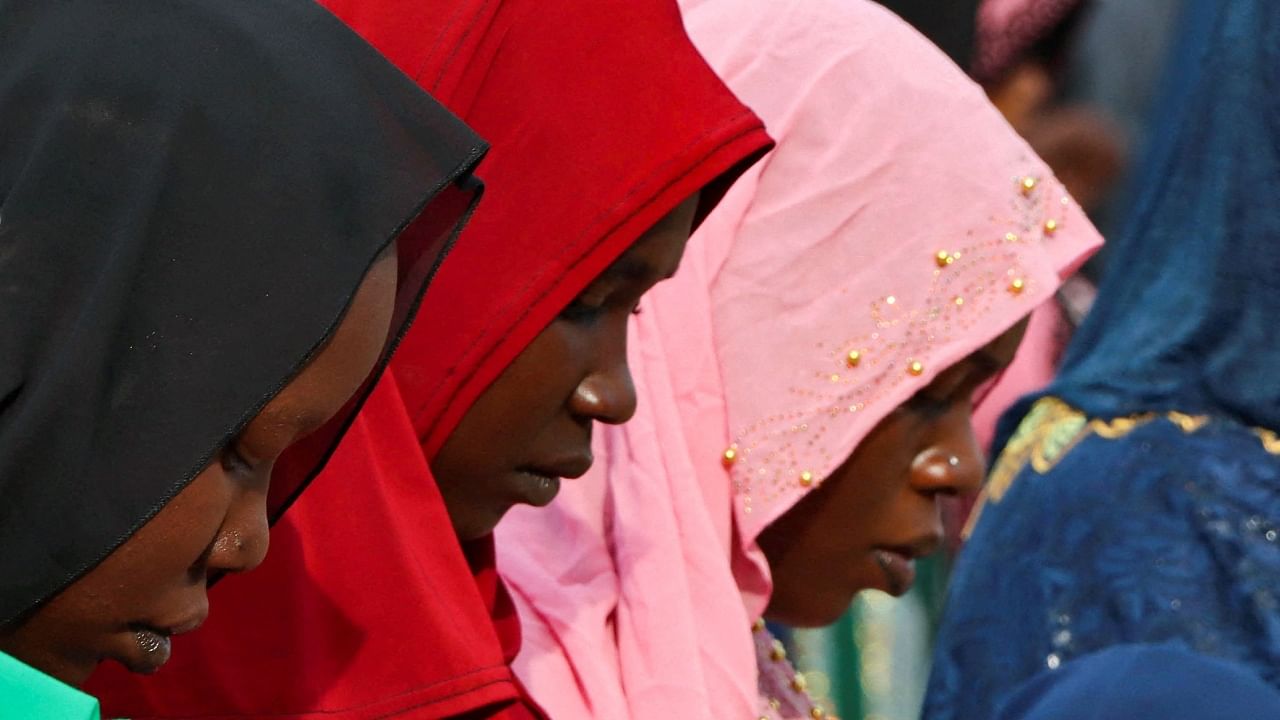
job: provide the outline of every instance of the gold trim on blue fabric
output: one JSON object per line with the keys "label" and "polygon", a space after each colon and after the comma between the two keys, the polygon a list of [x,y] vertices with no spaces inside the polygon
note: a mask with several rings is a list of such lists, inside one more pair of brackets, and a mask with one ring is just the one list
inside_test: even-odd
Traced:
{"label": "gold trim on blue fabric", "polygon": [[[993,466],[986,484],[962,533],[964,539],[970,535],[986,504],[1000,502],[1015,480],[1029,464],[1037,474],[1045,475],[1081,441],[1092,435],[1109,440],[1120,439],[1152,421],[1163,419],[1173,424],[1188,435],[1196,433],[1208,424],[1212,417],[1173,411],[1162,413],[1144,413],[1109,419],[1089,419],[1080,411],[1057,398],[1049,396],[1036,401]],[[1264,450],[1270,454],[1280,456],[1280,438],[1275,431],[1263,428],[1253,428]]]}

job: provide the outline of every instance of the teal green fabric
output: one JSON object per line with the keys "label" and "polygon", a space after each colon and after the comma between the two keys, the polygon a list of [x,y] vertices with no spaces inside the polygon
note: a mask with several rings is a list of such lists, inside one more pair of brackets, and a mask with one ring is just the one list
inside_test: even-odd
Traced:
{"label": "teal green fabric", "polygon": [[948,561],[940,555],[922,559],[917,566],[917,581],[905,598],[893,599],[879,592],[861,593],[847,612],[833,626],[817,629],[770,628],[786,645],[796,668],[805,674],[812,699],[832,716],[852,720],[869,718],[875,720],[918,720],[929,668],[932,636],[944,597]]}
{"label": "teal green fabric", "polygon": [[7,655],[0,653],[0,720],[100,720],[98,700],[30,667]]}

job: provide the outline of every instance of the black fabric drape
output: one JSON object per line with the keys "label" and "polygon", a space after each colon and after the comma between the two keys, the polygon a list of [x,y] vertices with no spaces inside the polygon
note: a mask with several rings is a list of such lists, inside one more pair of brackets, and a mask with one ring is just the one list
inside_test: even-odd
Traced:
{"label": "black fabric drape", "polygon": [[[334,17],[307,0],[0,0],[0,624],[12,621],[62,589],[110,553],[176,495],[308,361],[336,327],[370,264],[396,237],[401,261],[400,298],[389,352],[480,190],[470,173],[486,149],[482,141]],[[356,400],[328,426],[276,465],[272,493],[275,516],[314,473],[356,408]]]}
{"label": "black fabric drape", "polygon": [[956,63],[968,71],[973,60],[976,22],[979,0],[876,0],[899,15],[942,49]]}

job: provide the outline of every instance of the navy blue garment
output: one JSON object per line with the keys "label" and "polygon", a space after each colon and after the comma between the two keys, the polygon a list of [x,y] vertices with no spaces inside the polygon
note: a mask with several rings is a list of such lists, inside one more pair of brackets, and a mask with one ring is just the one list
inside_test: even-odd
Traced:
{"label": "navy blue garment", "polygon": [[1229,720],[1276,717],[1280,710],[1280,693],[1258,679],[1247,667],[1214,659],[1174,646],[1133,645],[1119,646],[1067,664],[1059,673],[1045,673],[1029,682],[1002,710],[995,720]]}
{"label": "navy blue garment", "polygon": [[1277,443],[1229,418],[1157,414],[1107,422],[1091,419],[1050,397],[1037,405],[996,466],[981,517],[957,564],[937,640],[925,706],[926,719],[988,720],[1011,692],[1038,672],[1059,670],[1076,658],[1117,644],[1178,641],[1197,651],[1245,664],[1280,688],[1280,459],[1267,449]]}
{"label": "navy blue garment", "polygon": [[1054,672],[1082,655],[1123,643],[1178,641],[1199,652],[1242,663],[1276,687],[1280,684],[1280,442],[1271,430],[1280,428],[1280,209],[1272,195],[1280,180],[1280,8],[1273,0],[1191,0],[1142,176],[1146,186],[1126,232],[1117,243],[1093,310],[1068,349],[1061,374],[1046,392],[1022,402],[1001,421],[1002,455],[994,468],[981,515],[958,562],[937,643],[924,712],[929,720],[988,720],[1007,697],[1037,673]]}

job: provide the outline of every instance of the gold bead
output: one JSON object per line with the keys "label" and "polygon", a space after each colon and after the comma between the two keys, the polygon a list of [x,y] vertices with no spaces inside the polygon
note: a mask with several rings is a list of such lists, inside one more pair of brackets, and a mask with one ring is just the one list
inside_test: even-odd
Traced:
{"label": "gold bead", "polygon": [[953,301],[956,306],[963,306],[965,302],[964,298],[961,296],[956,296]]}
{"label": "gold bead", "polygon": [[752,627],[752,631],[757,633],[762,631],[766,628],[766,623],[763,618],[759,618],[753,622]]}
{"label": "gold bead", "polygon": [[1016,242],[1019,240],[1019,236],[1015,233],[1009,231],[1004,237],[1007,242]]}
{"label": "gold bead", "polygon": [[807,682],[804,675],[798,672],[791,681],[791,688],[797,692],[804,692],[807,688]]}
{"label": "gold bead", "polygon": [[860,362],[861,356],[860,351],[856,350],[853,350],[848,353],[846,360],[846,364],[851,368],[858,366]]}
{"label": "gold bead", "polygon": [[776,662],[779,662],[786,659],[787,655],[785,647],[781,641],[774,639],[770,655],[771,659]]}
{"label": "gold bead", "polygon": [[1025,281],[1021,278],[1014,278],[1009,285],[1009,292],[1016,295],[1021,293],[1025,288]]}
{"label": "gold bead", "polygon": [[1038,183],[1038,180],[1032,176],[1026,176],[1020,181],[1021,190],[1024,195],[1028,195],[1034,190]]}
{"label": "gold bead", "polygon": [[813,476],[811,472],[806,470],[800,473],[799,480],[802,487],[810,487],[813,483]]}
{"label": "gold bead", "polygon": [[809,715],[814,720],[823,720],[826,716],[825,712],[822,708],[814,706],[816,707],[811,708]]}
{"label": "gold bead", "polygon": [[924,367],[922,363],[918,361],[911,361],[908,365],[907,372],[913,376],[918,376],[922,375],[924,371]]}
{"label": "gold bead", "polygon": [[737,459],[737,447],[735,443],[723,452],[722,462],[726,468],[730,467],[736,463]]}
{"label": "gold bead", "polygon": [[768,702],[771,709],[776,711],[781,709],[781,701],[776,698],[770,698]]}
{"label": "gold bead", "polygon": [[885,302],[890,305],[896,304],[896,297],[892,295],[886,297]]}
{"label": "gold bead", "polygon": [[1054,219],[1048,219],[1044,224],[1044,231],[1046,235],[1052,235],[1059,229],[1059,223]]}
{"label": "gold bead", "polygon": [[935,260],[938,267],[943,268],[954,262],[950,254],[944,250],[936,252]]}

